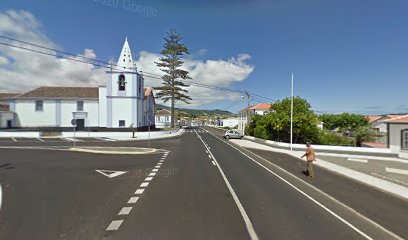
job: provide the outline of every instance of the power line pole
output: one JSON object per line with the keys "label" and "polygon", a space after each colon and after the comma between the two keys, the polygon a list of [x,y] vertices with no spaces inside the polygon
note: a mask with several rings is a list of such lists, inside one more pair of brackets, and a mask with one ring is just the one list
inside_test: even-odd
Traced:
{"label": "power line pole", "polygon": [[250,121],[250,95],[246,90],[245,92],[247,99],[247,122],[246,124],[248,128]]}
{"label": "power line pole", "polygon": [[292,72],[291,85],[291,108],[290,125],[290,151],[294,150],[293,149],[292,147],[293,141],[293,109],[294,87],[294,75]]}

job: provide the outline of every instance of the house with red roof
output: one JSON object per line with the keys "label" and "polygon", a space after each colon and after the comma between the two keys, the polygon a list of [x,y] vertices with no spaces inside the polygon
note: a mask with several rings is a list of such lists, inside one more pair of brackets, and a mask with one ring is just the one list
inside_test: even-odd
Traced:
{"label": "house with red roof", "polygon": [[245,126],[247,125],[248,119],[248,114],[249,116],[257,114],[258,115],[265,115],[271,111],[271,108],[272,104],[266,103],[260,103],[249,107],[249,109],[247,108],[243,109],[239,111],[239,119],[238,130],[242,132],[243,134],[245,131]]}
{"label": "house with red roof", "polygon": [[388,147],[392,152],[399,153],[400,157],[407,158],[408,158],[408,114],[404,115],[403,115],[384,121],[387,123],[388,133],[387,141],[388,143]]}

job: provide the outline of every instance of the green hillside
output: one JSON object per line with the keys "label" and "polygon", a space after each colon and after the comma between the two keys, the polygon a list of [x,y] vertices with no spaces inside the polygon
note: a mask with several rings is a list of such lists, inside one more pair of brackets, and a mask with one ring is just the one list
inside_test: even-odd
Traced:
{"label": "green hillside", "polygon": [[[208,115],[211,116],[217,115],[228,116],[233,116],[234,114],[228,111],[217,109],[213,110],[195,109],[180,108],[176,108],[176,109],[178,112],[182,112],[193,115],[198,116]],[[156,104],[156,110],[159,109],[165,109],[170,110],[170,107],[165,106],[160,104]]]}

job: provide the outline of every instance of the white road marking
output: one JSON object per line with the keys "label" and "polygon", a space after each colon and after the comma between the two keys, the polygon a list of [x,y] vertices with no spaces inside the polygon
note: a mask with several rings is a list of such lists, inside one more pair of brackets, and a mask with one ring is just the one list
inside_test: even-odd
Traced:
{"label": "white road marking", "polygon": [[207,155],[208,153],[208,151],[206,150]]}
{"label": "white road marking", "polygon": [[142,194],[143,193],[145,189],[137,189],[135,193],[136,194]]}
{"label": "white road marking", "polygon": [[155,176],[157,174],[153,172],[152,172],[147,176]]}
{"label": "white road marking", "polygon": [[0,183],[0,209],[1,211],[2,201],[2,187]]}
{"label": "white road marking", "polygon": [[126,171],[121,171],[105,170],[94,170],[97,172],[109,178],[111,178],[119,176],[126,173]]}
{"label": "white road marking", "polygon": [[107,227],[106,231],[114,231],[118,230],[121,225],[122,224],[124,220],[116,220],[112,221],[110,225]]}
{"label": "white road marking", "polygon": [[39,138],[36,139],[40,140],[38,141],[45,142],[43,139]]}
{"label": "white road marking", "polygon": [[15,142],[17,142],[17,140],[16,139],[12,137],[11,139]]}
{"label": "white road marking", "polygon": [[365,159],[351,158],[346,159],[349,161],[351,161],[363,163],[367,163],[369,161]]}
{"label": "white road marking", "polygon": [[109,138],[96,138],[104,141],[111,141],[114,142],[112,141],[117,141],[117,140]]}
{"label": "white road marking", "polygon": [[144,182],[139,186],[142,188],[144,188],[148,186],[149,184],[149,182]]}
{"label": "white road marking", "polygon": [[199,134],[197,132],[197,134],[199,138],[207,149],[210,155],[212,156],[213,160],[216,164],[220,173],[224,180],[239,210],[243,218],[246,225],[247,230],[252,240],[258,240],[258,237],[248,216],[243,206],[237,196],[231,185],[225,175],[223,171],[219,165],[216,159],[212,153],[205,144],[203,140]]}
{"label": "white road marking", "polygon": [[120,215],[128,215],[132,209],[132,207],[123,207],[119,213],[117,214]]}
{"label": "white road marking", "polygon": [[159,170],[157,169],[152,169],[152,172],[157,172]]}
{"label": "white road marking", "polygon": [[158,162],[157,165],[162,165],[162,163],[160,162]]}
{"label": "white road marking", "polygon": [[408,170],[399,169],[391,168],[386,168],[386,172],[393,173],[395,173],[404,175],[408,175]]}
{"label": "white road marking", "polygon": [[[209,134],[235,149],[245,156],[264,169],[274,175],[281,180],[296,190],[303,195],[325,210],[355,231],[367,239],[373,240],[372,238],[344,219],[339,216],[335,213],[313,198],[311,197],[301,190],[282,177],[260,163],[230,143],[224,141],[219,138],[211,133]],[[403,239],[374,221],[368,218],[334,198],[308,183],[301,181],[305,184],[327,197],[333,201],[346,208],[350,211],[356,214],[367,221],[374,225],[378,228],[391,235],[397,239]],[[253,154],[261,159],[265,160],[270,164],[296,179],[299,178],[284,169],[270,162],[256,154],[251,152]]]}
{"label": "white road marking", "polygon": [[156,169],[160,168],[160,165],[156,165],[155,167]]}
{"label": "white road marking", "polygon": [[150,181],[154,178],[152,177],[147,177],[146,176],[145,181]]}
{"label": "white road marking", "polygon": [[164,161],[165,160],[160,160],[159,163],[163,163]]}
{"label": "white road marking", "polygon": [[133,204],[137,202],[139,198],[140,197],[131,197],[128,201],[127,203],[129,204]]}
{"label": "white road marking", "polygon": [[380,175],[381,174],[374,173],[370,173],[373,175],[377,177],[378,177],[389,180],[396,182],[399,184],[403,185],[408,187],[408,183],[401,181],[397,179],[392,178]]}
{"label": "white road marking", "polygon": [[208,157],[211,159],[211,155],[209,153]]}
{"label": "white road marking", "polygon": [[212,163],[215,167],[216,165],[216,164],[213,160]]}

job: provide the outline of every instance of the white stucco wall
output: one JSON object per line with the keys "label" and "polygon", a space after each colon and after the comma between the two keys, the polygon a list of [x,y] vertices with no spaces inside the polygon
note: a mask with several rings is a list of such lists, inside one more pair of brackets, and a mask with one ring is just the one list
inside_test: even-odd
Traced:
{"label": "white stucco wall", "polygon": [[408,129],[408,124],[390,124],[389,127],[389,147],[391,151],[397,153],[401,150],[402,130],[404,130]]}
{"label": "white stucco wall", "polygon": [[227,127],[234,127],[238,125],[239,125],[239,119],[237,118],[231,118],[229,119],[224,119],[220,120],[222,121],[222,126]]}
{"label": "white stucco wall", "polygon": [[[73,118],[73,112],[82,112],[87,113],[87,117],[85,120],[85,126],[88,127],[97,127],[98,125],[98,118],[99,112],[98,101],[96,100],[61,100],[61,126],[64,127],[71,127],[71,121]],[[83,111],[77,111],[77,101],[83,101],[84,103],[83,107]]]}
{"label": "white stucco wall", "polygon": [[[132,99],[130,98],[113,98],[112,101],[112,127],[119,127],[119,120],[125,120],[125,126],[123,127],[129,127],[132,123]],[[134,127],[136,127],[135,124]]]}
{"label": "white stucco wall", "polygon": [[12,127],[18,127],[18,125],[15,121],[15,114],[13,112],[5,111],[0,111],[0,128],[7,128],[8,126],[8,121],[11,121],[12,125]]}
{"label": "white stucco wall", "polygon": [[35,106],[35,100],[15,100],[15,110],[20,120],[21,127],[56,127],[56,100],[43,100],[43,111],[36,111]]}
{"label": "white stucco wall", "polygon": [[107,117],[106,113],[107,109],[106,94],[106,87],[104,86],[100,86],[99,89],[99,106],[98,104],[99,112],[99,124],[97,124],[101,127],[106,127],[107,125]]}

